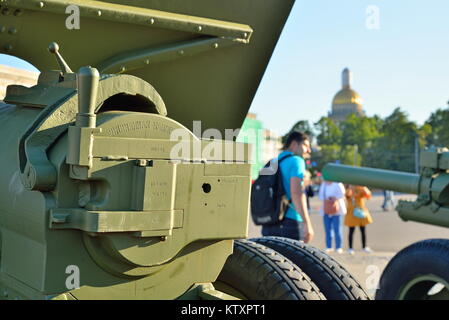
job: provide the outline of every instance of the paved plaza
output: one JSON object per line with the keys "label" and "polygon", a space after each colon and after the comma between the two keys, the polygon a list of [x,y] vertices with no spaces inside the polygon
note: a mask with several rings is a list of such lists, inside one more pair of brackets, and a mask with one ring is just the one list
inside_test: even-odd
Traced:
{"label": "paved plaza", "polygon": [[[344,231],[343,246],[345,250],[344,254],[331,253],[332,257],[339,261],[348,271],[352,273],[373,298],[380,275],[391,258],[399,251],[405,247],[417,241],[432,238],[449,238],[449,229],[412,222],[405,222],[401,220],[395,211],[384,212],[381,208],[383,197],[380,193],[374,193],[373,198],[367,202],[367,206],[372,215],[374,222],[367,226],[367,240],[369,246],[373,249],[373,253],[368,254],[361,251],[361,238],[359,229],[356,230],[354,236],[354,243],[355,255],[349,255],[347,252],[347,244],[348,228],[344,226]],[[320,201],[315,197],[311,199],[311,217],[315,231],[315,237],[310,244],[321,249],[325,249],[324,230],[322,218],[319,213]],[[249,231],[249,237],[260,237],[260,227],[253,225],[251,220]],[[414,200],[416,196],[412,195],[396,195],[396,199]]]}

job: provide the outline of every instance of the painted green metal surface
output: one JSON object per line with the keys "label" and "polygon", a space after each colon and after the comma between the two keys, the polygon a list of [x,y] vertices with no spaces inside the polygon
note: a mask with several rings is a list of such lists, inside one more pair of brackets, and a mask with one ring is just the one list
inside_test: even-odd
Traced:
{"label": "painted green metal surface", "polygon": [[407,193],[418,194],[419,180],[419,175],[410,173],[370,168],[366,168],[328,163],[323,170],[323,175],[326,180],[337,181],[358,185],[368,185],[372,187]]}
{"label": "painted green metal surface", "polygon": [[[125,73],[137,76],[154,86],[164,99],[171,118],[192,130],[192,120],[202,120],[202,128],[235,129],[240,127],[249,108],[278,38],[293,4],[293,0],[145,0],[109,0],[105,1],[73,0],[5,0],[0,4],[4,13],[0,15],[0,24],[15,31],[0,33],[0,51],[26,60],[42,71],[56,68],[55,60],[46,51],[47,44],[54,41],[60,45],[62,55],[73,70],[78,70],[81,66],[90,65],[98,68],[101,73]],[[70,16],[64,12],[69,5],[79,5],[81,18],[79,31],[66,29],[65,20]]]}
{"label": "painted green metal surface", "polygon": [[[203,157],[204,149],[211,146],[227,148],[216,141],[201,141],[176,121],[159,114],[125,111],[110,111],[94,113],[99,94],[87,96],[82,92],[92,89],[78,85],[79,106],[67,99],[57,108],[40,108],[1,104],[0,109],[0,124],[9,134],[0,144],[7,166],[0,171],[1,179],[0,189],[5,196],[0,199],[0,221],[2,240],[1,285],[7,290],[17,290],[19,282],[28,289],[19,291],[22,298],[46,298],[66,292],[66,266],[75,265],[80,271],[81,288],[70,293],[74,298],[177,298],[196,283],[214,282],[232,248],[232,239],[247,237],[250,166],[244,157],[227,156],[232,163],[223,164],[225,155],[221,159]],[[33,154],[34,164],[31,177],[21,172],[18,149],[21,138],[29,132],[33,127],[44,136],[34,142],[39,148],[31,148],[23,157]],[[170,141],[170,134],[177,128],[192,138],[185,143],[192,151],[196,145],[201,152],[195,162],[194,155],[173,157],[171,153],[176,141]],[[49,172],[49,168],[53,169],[55,179],[42,190],[31,183],[43,172]],[[125,76],[104,78],[100,81],[114,81],[110,94],[117,93],[113,90],[132,85]],[[46,122],[40,119],[45,113],[47,120],[58,111],[60,115],[41,129]],[[76,115],[68,120],[61,116],[61,110],[69,110],[64,115]],[[84,120],[86,115],[94,117],[95,121]],[[224,144],[237,147],[237,143],[227,142]],[[29,126],[37,121],[40,126]],[[64,124],[71,120],[73,125]]]}
{"label": "painted green metal surface", "polygon": [[[449,300],[449,284],[443,278],[436,276],[432,274],[424,274],[416,277],[403,285],[398,294],[397,300]],[[439,293],[432,295],[429,294],[430,289],[431,289],[438,284],[445,287]]]}
{"label": "painted green metal surface", "polygon": [[[230,141],[202,139],[191,130],[192,120],[201,120],[202,128],[233,129],[240,127],[292,5],[293,1],[265,0],[226,1],[210,0],[123,1],[5,0],[0,2],[0,25],[9,25],[8,33],[0,33],[0,50],[26,60],[43,70],[35,87],[9,86],[4,102],[0,102],[0,130],[4,133],[0,143],[2,154],[0,161],[0,292],[5,299],[166,299],[195,297],[204,299],[231,298],[212,286],[233,248],[233,240],[247,237],[251,172],[249,144]],[[81,13],[81,30],[70,30],[64,27],[67,5],[77,5]],[[58,65],[59,71],[50,71]]]}
{"label": "painted green metal surface", "polygon": [[420,159],[421,174],[417,174],[370,168],[354,167],[344,165],[328,164],[323,168],[323,176],[325,180],[342,182],[348,184],[368,186],[388,190],[416,194],[418,198],[414,201],[399,201],[396,209],[403,220],[408,220],[446,227],[449,227],[449,152],[444,149],[429,149],[421,152]]}

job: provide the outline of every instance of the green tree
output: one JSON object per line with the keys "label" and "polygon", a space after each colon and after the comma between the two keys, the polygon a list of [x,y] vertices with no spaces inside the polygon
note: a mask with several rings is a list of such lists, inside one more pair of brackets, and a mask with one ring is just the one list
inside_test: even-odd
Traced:
{"label": "green tree", "polygon": [[360,153],[363,153],[366,148],[370,146],[371,142],[375,139],[379,138],[381,135],[379,131],[379,118],[375,117],[359,117],[354,114],[350,114],[347,118],[341,125],[342,132],[342,136],[341,141],[342,146],[352,146],[357,145]]}
{"label": "green tree", "polygon": [[362,156],[358,149],[359,148],[354,145],[350,145],[346,146],[343,146],[341,149],[340,156],[340,160],[342,164],[360,166],[362,163]]}
{"label": "green tree", "polygon": [[428,135],[426,140],[428,144],[438,147],[449,147],[449,131],[448,127],[449,123],[449,108],[445,109],[439,109],[432,113],[429,118],[424,124],[431,128],[426,129],[430,131]]}
{"label": "green tree", "polygon": [[394,110],[392,114],[385,119],[382,128],[383,135],[373,141],[372,150],[368,150],[364,157],[363,165],[387,169],[412,172],[415,172],[415,149],[417,139],[419,147],[424,147],[425,143],[425,137],[429,132],[430,126],[419,127],[416,123],[409,120],[407,114],[398,107]]}
{"label": "green tree", "polygon": [[311,140],[313,140],[314,136],[313,128],[311,126],[308,120],[300,120],[291,128],[289,132],[282,137],[282,140],[281,140],[283,144],[285,143],[289,134],[294,131],[298,131],[302,132],[306,134],[310,137]]}
{"label": "green tree", "polygon": [[319,146],[328,145],[340,145],[341,141],[342,133],[339,127],[335,124],[331,118],[327,117],[322,117],[319,121],[314,124],[315,128],[317,132],[317,142]]}
{"label": "green tree", "polygon": [[302,132],[306,134],[310,137],[314,137],[314,133],[313,129],[308,120],[300,120],[291,128],[290,132],[297,131],[298,131]]}
{"label": "green tree", "polygon": [[321,171],[325,164],[332,162],[340,161],[340,157],[341,149],[340,145],[321,145],[313,154],[312,152],[312,156],[311,160],[317,163],[316,171]]}

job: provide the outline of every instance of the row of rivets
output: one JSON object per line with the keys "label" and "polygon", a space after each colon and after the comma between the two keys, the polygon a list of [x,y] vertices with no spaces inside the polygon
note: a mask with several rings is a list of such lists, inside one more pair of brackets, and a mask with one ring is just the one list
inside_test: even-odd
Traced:
{"label": "row of rivets", "polygon": [[[8,33],[12,35],[16,34],[18,32],[16,28],[15,27],[11,27],[8,29]],[[6,32],[7,29],[6,26],[4,26],[0,25],[0,33],[2,33]]]}
{"label": "row of rivets", "polygon": [[[5,8],[1,11],[3,15],[8,15],[10,14],[10,10],[9,8]],[[16,16],[20,16],[22,14],[22,10],[18,9],[14,11],[14,15]],[[46,5],[42,1],[38,3],[38,7],[41,8],[42,8]],[[197,26],[196,29],[196,31],[201,32],[203,29],[203,27],[201,26]],[[154,24],[156,19],[152,18],[149,20],[150,24]],[[102,11],[100,10],[97,11],[97,16],[101,16],[102,15]],[[243,33],[243,38],[247,39],[248,35],[247,33]],[[0,0],[0,2],[3,2],[3,0]]]}
{"label": "row of rivets", "polygon": [[[4,15],[10,15],[12,11],[9,8],[5,7],[6,8],[1,9],[1,13]],[[18,16],[22,15],[23,11],[21,9],[17,9],[13,11],[13,14],[14,16]]]}
{"label": "row of rivets", "polygon": [[[6,7],[1,8],[0,6],[0,10],[1,14],[7,16],[12,14],[17,17],[22,15],[23,14],[23,10],[19,9],[14,10],[7,7]],[[0,33],[4,33],[7,31],[10,35],[14,35],[18,32],[17,28],[12,26],[8,28],[6,26],[0,25]],[[13,47],[11,44],[7,44],[3,46],[3,49],[8,52],[12,51]],[[0,0],[0,3],[6,2],[4,0]],[[7,295],[7,291],[5,291],[4,293],[6,297]]]}
{"label": "row of rivets", "polygon": [[[120,72],[125,72],[127,70],[126,66],[122,65],[120,68]],[[216,49],[219,47],[219,44],[217,43],[213,43],[212,46],[215,50]],[[179,50],[177,53],[182,56],[186,53],[185,52],[184,50]],[[146,59],[142,62],[144,62],[144,64],[149,65],[150,63],[150,59]]]}
{"label": "row of rivets", "polygon": [[[211,46],[215,49],[217,49],[219,47],[218,43],[215,43]],[[120,71],[122,72],[126,71],[126,67],[125,66],[121,66]],[[178,53],[180,55],[184,55],[185,53],[185,51],[183,50],[179,50]],[[144,60],[144,63],[148,65],[150,64],[150,60],[149,59],[145,59],[147,60]]]}
{"label": "row of rivets", "polygon": [[[196,26],[195,30],[198,31],[202,31],[203,29],[203,27],[201,26]],[[150,18],[149,22],[150,24],[154,24],[155,23],[155,19],[154,18]]]}

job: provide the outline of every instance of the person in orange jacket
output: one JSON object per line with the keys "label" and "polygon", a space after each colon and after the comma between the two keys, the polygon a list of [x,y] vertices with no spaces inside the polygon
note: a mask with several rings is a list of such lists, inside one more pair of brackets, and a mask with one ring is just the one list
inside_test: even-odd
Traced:
{"label": "person in orange jacket", "polygon": [[373,251],[367,246],[366,231],[366,226],[374,221],[373,220],[365,204],[365,201],[371,198],[371,194],[370,190],[366,187],[362,186],[354,186],[350,185],[346,190],[347,212],[344,223],[349,227],[349,235],[348,239],[349,245],[349,253],[354,255],[353,244],[353,238],[354,232],[356,227],[359,227],[361,232],[362,238],[362,247],[364,252],[370,253]]}

